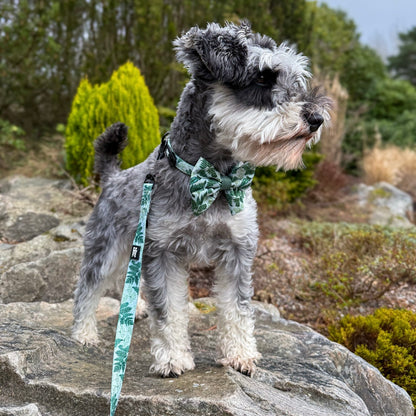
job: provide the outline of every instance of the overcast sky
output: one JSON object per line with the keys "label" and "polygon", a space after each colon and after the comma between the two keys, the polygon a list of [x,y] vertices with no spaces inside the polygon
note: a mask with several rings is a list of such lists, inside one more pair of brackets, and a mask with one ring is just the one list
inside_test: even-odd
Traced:
{"label": "overcast sky", "polygon": [[416,25],[416,0],[327,0],[318,2],[328,4],[331,8],[344,10],[350,18],[354,20],[361,35],[361,42],[374,48],[384,57],[397,53],[398,40],[397,35],[400,32],[406,32]]}

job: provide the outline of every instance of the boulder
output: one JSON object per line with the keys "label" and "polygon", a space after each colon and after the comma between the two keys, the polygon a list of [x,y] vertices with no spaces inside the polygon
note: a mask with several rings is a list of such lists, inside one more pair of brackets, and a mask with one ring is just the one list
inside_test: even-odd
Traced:
{"label": "boulder", "polygon": [[84,216],[92,209],[71,191],[71,182],[66,180],[55,180],[39,178],[29,178],[16,176],[0,180],[0,239],[13,243],[31,240],[35,237],[42,234],[55,227],[62,221]]}
{"label": "boulder", "polygon": [[[268,415],[309,416],[383,416],[391,415],[410,416],[414,414],[410,398],[402,389],[385,379],[376,369],[341,346],[332,342],[305,326],[281,319],[277,310],[273,306],[255,302],[257,320],[255,333],[259,350],[262,354],[258,369],[253,378],[249,378],[233,370],[215,364],[216,346],[215,307],[210,299],[199,299],[198,308],[191,308],[190,330],[192,347],[195,355],[196,369],[174,379],[163,379],[147,373],[151,362],[148,323],[143,319],[136,323],[121,397],[117,415],[179,415],[183,416],[208,415],[264,416]],[[0,402],[7,409],[17,409],[8,414],[21,416],[22,409],[31,407],[33,415],[41,414],[59,416],[101,416],[109,413],[112,352],[119,302],[110,298],[102,298],[97,319],[102,343],[97,347],[81,346],[70,338],[72,300],[54,304],[42,302],[0,304]]]}
{"label": "boulder", "polygon": [[[123,275],[108,292],[113,298],[102,298],[97,316],[102,343],[97,347],[85,347],[73,341],[70,335],[72,320],[72,295],[78,275],[83,250],[82,241],[87,216],[92,207],[75,196],[68,181],[15,177],[0,181],[0,415],[23,416],[52,415],[56,416],[99,415],[108,414],[113,346],[119,303],[114,297],[119,297]],[[249,378],[231,369],[224,368],[216,364],[216,323],[215,303],[210,299],[200,299],[191,306],[190,334],[197,368],[176,379],[163,379],[148,374],[151,361],[148,324],[145,319],[137,321],[127,367],[127,371],[117,415],[257,415],[368,416],[413,415],[413,407],[409,397],[402,389],[385,379],[376,369],[341,346],[332,342],[305,326],[281,319],[276,307],[254,301],[257,319],[255,335],[263,357],[253,378]]]}
{"label": "boulder", "polygon": [[[83,251],[82,241],[88,216],[92,209],[90,205],[77,198],[71,188],[70,181],[17,177],[0,180],[0,302],[5,303],[21,301],[30,302],[36,301],[59,302],[72,298],[79,272]],[[106,293],[111,296],[119,297],[122,288],[123,276],[121,276],[111,284]]]}
{"label": "boulder", "polygon": [[414,227],[413,221],[414,219],[413,204],[413,200],[411,196],[390,184],[385,182],[381,182],[371,186],[360,184],[355,188],[355,192],[358,201],[358,205],[366,210],[369,214],[369,220],[370,224],[405,228],[410,228]]}
{"label": "boulder", "polygon": [[55,227],[59,224],[59,219],[51,215],[34,213],[35,212],[28,212],[16,217],[11,225],[5,227],[1,235],[8,240],[18,242],[27,241]]}
{"label": "boulder", "polygon": [[85,226],[83,221],[70,224],[63,223],[56,228],[49,231],[26,242],[10,245],[0,250],[0,302],[6,303],[20,301],[30,302],[35,301],[59,302],[72,297],[75,284],[77,280],[83,251],[82,244],[82,237]]}
{"label": "boulder", "polygon": [[20,406],[0,407],[0,416],[42,416],[38,408],[35,404],[27,404],[29,405]]}

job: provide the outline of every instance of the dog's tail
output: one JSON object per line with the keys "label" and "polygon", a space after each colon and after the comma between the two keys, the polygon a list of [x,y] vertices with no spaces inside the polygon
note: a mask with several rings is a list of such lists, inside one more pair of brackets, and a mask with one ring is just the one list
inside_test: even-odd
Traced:
{"label": "dog's tail", "polygon": [[112,174],[119,171],[120,161],[118,155],[127,145],[127,132],[128,128],[124,123],[119,122],[108,127],[104,133],[98,137],[94,143],[95,153],[94,171],[100,176],[100,182],[105,183]]}

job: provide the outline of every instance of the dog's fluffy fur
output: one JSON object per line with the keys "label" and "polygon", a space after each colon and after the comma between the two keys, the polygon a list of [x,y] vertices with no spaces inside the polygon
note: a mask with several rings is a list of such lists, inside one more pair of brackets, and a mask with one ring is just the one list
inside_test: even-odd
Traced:
{"label": "dog's fluffy fur", "polygon": [[[218,310],[219,362],[251,375],[259,357],[254,336],[254,321],[250,305],[252,293],[251,268],[256,251],[258,232],[256,204],[249,188],[246,192],[243,211],[232,217],[225,198],[222,194],[208,210],[198,217],[192,214],[189,187],[189,177],[170,165],[166,158],[157,161],[158,148],[141,164],[123,171],[118,168],[117,155],[126,145],[126,127],[120,123],[109,128],[96,142],[96,171],[101,175],[102,193],[88,223],[84,244],[85,253],[75,297],[74,314],[74,337],[84,343],[95,343],[98,339],[94,313],[108,279],[127,266],[132,242],[138,222],[141,188],[147,174],[153,174],[156,181],[148,222],[147,237],[143,258],[143,291],[147,301],[152,335],[151,352],[154,358],[151,371],[164,376],[175,376],[194,368],[187,328],[188,324],[188,300],[187,277],[190,263],[214,264],[216,272],[215,290]],[[228,24],[224,27],[210,23],[205,30],[194,27],[174,42],[178,60],[188,68],[192,78],[184,90],[170,132],[172,147],[181,158],[194,165],[201,156],[226,175],[237,161],[248,161],[255,165],[272,165],[286,170],[301,167],[304,148],[319,139],[321,123],[329,119],[330,100],[316,91],[307,91],[309,75],[307,58],[286,44],[278,45],[268,37],[253,33],[246,22],[240,25]]]}

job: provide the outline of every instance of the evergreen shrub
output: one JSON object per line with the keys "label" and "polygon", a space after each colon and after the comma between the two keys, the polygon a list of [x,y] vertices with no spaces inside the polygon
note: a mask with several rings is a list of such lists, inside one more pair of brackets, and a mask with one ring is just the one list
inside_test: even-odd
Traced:
{"label": "evergreen shrub", "polygon": [[276,171],[275,167],[261,167],[256,169],[256,173],[253,182],[253,194],[257,202],[272,210],[283,211],[291,204],[299,200],[306,192],[317,184],[317,180],[314,177],[315,168],[323,156],[312,152],[304,153],[303,157],[306,168],[286,172]]}
{"label": "evergreen shrub", "polygon": [[109,82],[93,86],[86,78],[81,81],[74,99],[65,132],[66,167],[69,172],[77,181],[85,186],[90,182],[93,174],[94,154],[93,142],[107,127],[116,122],[121,121],[129,127],[128,133],[129,143],[121,155],[122,168],[128,168],[142,162],[160,142],[158,113],[139,69],[129,61],[113,73]]}
{"label": "evergreen shrub", "polygon": [[399,310],[382,308],[375,311],[371,316],[355,316],[348,315],[341,319],[338,324],[329,328],[330,339],[343,345],[377,368],[388,379],[405,389],[411,397],[415,407],[416,405],[416,314],[409,310]]}

